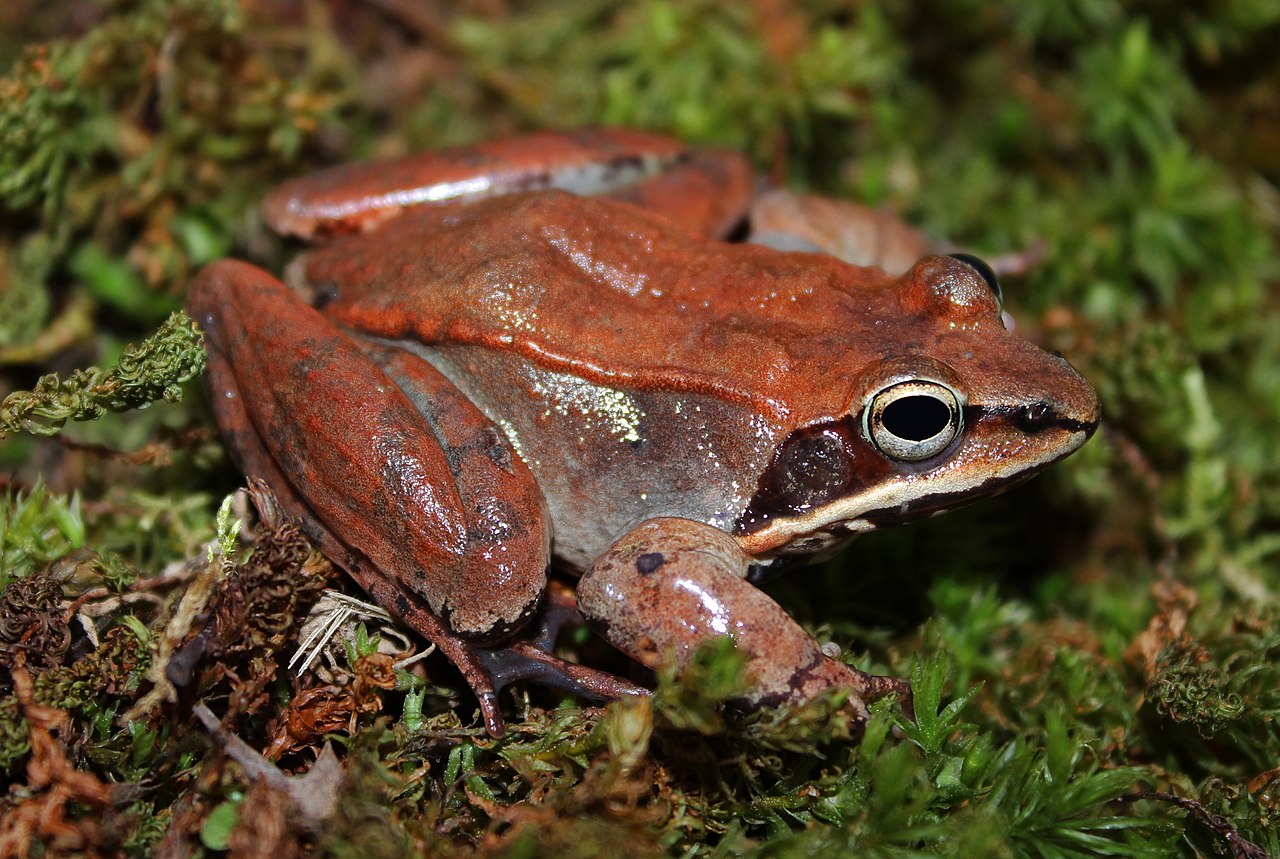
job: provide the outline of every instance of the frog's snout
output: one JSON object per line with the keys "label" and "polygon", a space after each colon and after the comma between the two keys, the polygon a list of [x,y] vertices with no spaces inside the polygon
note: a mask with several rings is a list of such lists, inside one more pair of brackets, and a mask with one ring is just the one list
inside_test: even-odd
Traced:
{"label": "frog's snout", "polygon": [[1011,417],[1012,422],[1025,434],[1034,435],[1053,429],[1065,430],[1072,433],[1084,433],[1086,439],[1096,431],[1099,422],[1100,414],[1096,393],[1081,403],[1077,404],[1078,408],[1041,401],[1015,408]]}
{"label": "frog's snout", "polygon": [[1077,441],[1069,447],[1073,450],[1089,439],[1098,428],[1101,417],[1100,401],[1096,390],[1088,380],[1060,354],[1043,352],[1033,347],[1027,362],[1014,364],[1021,368],[1030,367],[1031,371],[1020,369],[1023,377],[1036,380],[1031,390],[1024,390],[1022,402],[1010,408],[1006,415],[1008,422],[1027,437],[1041,436],[1047,432],[1064,433]]}

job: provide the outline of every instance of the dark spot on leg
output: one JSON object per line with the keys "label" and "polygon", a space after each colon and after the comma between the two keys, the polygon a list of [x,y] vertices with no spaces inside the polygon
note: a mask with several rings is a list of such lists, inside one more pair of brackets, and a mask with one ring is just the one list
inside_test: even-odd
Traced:
{"label": "dark spot on leg", "polygon": [[475,499],[469,511],[467,537],[468,543],[474,546],[494,546],[510,540],[515,532],[514,523],[521,519],[510,505],[495,497],[488,496]]}
{"label": "dark spot on leg", "polygon": [[636,560],[635,565],[638,572],[646,575],[652,573],[661,567],[667,560],[661,552],[651,552],[640,555]]}
{"label": "dark spot on leg", "polygon": [[794,670],[787,683],[786,689],[776,689],[768,693],[743,699],[742,703],[744,710],[749,711],[772,708],[797,702],[800,698],[799,694],[804,688],[813,674],[822,664],[826,657],[818,651],[809,663]]}
{"label": "dark spot on leg", "polygon": [[336,284],[330,283],[312,285],[312,306],[318,310],[322,309],[337,299],[339,295],[339,291]]}
{"label": "dark spot on leg", "polygon": [[798,692],[805,687],[813,674],[824,662],[828,658],[819,651],[808,664],[796,668],[788,681],[788,687],[794,692]]}
{"label": "dark spot on leg", "polygon": [[497,429],[490,427],[485,430],[486,454],[495,465],[509,473],[512,469],[511,454],[506,444],[505,439]]}
{"label": "dark spot on leg", "polygon": [[746,578],[749,583],[757,585],[770,581],[778,577],[788,565],[783,563],[781,559],[775,559],[769,562],[753,563],[748,567]]}

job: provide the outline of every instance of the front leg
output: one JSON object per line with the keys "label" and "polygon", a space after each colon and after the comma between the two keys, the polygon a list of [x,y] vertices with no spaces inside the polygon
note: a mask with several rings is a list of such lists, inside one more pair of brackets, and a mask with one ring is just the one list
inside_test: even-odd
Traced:
{"label": "front leg", "polygon": [[859,723],[867,717],[865,701],[906,688],[899,680],[865,674],[823,654],[817,641],[802,629],[777,603],[744,579],[752,560],[728,533],[698,522],[674,517],[646,521],[613,544],[578,584],[579,608],[593,626],[616,647],[651,667],[669,654],[682,666],[701,643],[727,634],[746,656],[750,689],[743,703],[752,708],[807,701],[833,686],[850,691],[850,704]]}

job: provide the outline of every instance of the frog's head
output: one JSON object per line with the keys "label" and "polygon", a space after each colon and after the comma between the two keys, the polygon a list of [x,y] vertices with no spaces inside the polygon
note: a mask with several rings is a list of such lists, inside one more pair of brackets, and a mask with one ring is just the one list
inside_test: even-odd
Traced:
{"label": "frog's head", "polygon": [[972,256],[927,256],[900,278],[875,289],[866,323],[848,333],[862,367],[853,367],[851,394],[841,414],[794,429],[780,441],[736,529],[747,550],[762,555],[813,553],[854,533],[926,517],[1005,489],[1074,452],[1091,436],[1099,422],[1099,403],[1093,387],[1061,357],[1046,352],[1004,328],[998,284],[989,267]]}

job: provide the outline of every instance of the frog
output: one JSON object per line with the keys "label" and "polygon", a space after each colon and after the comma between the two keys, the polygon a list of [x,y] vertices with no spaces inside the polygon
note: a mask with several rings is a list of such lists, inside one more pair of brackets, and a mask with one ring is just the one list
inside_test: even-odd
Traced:
{"label": "frog", "polygon": [[758,585],[775,570],[832,554],[856,534],[922,519],[1009,488],[1077,450],[1099,426],[1099,398],[1070,363],[1008,329],[997,274],[974,255],[936,253],[916,240],[895,265],[830,238],[843,203],[781,204],[743,155],[630,128],[538,132],[468,146],[340,165],[287,181],[266,195],[260,210],[271,229],[308,245],[278,277],[248,262],[222,259],[201,270],[190,288],[187,307],[207,335],[209,400],[226,443],[241,471],[265,483],[304,532],[376,602],[440,649],[474,692],[483,726],[496,738],[506,731],[499,693],[517,681],[545,685],[596,701],[650,693],[646,684],[557,655],[555,638],[565,623],[583,621],[608,643],[648,669],[686,666],[700,648],[727,636],[744,659],[745,687],[732,704],[747,710],[801,704],[831,694],[844,700],[852,725],[865,723],[868,701],[906,688],[898,678],[861,672],[823,646]]}

